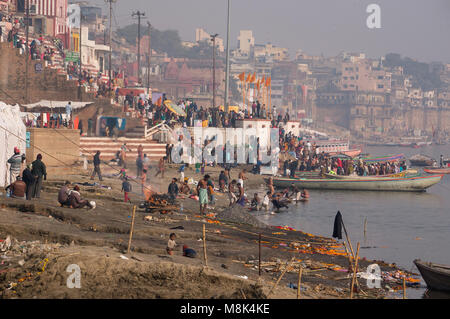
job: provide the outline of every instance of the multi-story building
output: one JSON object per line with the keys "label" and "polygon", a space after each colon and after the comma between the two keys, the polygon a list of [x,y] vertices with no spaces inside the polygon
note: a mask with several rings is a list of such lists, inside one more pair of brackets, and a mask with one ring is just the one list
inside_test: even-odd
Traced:
{"label": "multi-story building", "polygon": [[256,44],[254,47],[254,56],[255,58],[264,57],[270,57],[275,61],[283,61],[287,59],[288,57],[288,50],[287,48],[283,48],[277,47],[269,43],[267,44]]}
{"label": "multi-story building", "polygon": [[238,35],[237,55],[250,57],[252,53],[255,43],[255,39],[253,36],[253,32],[250,30],[240,30],[239,37]]}
{"label": "multi-story building", "polygon": [[[202,28],[197,28],[195,31],[195,39],[196,43],[203,42],[208,42],[212,46],[211,35]],[[224,52],[224,41],[221,37],[216,37],[215,41],[216,45],[218,51],[222,53]]]}
{"label": "multi-story building", "polygon": [[373,67],[369,60],[359,58],[352,61],[342,63],[340,83],[340,89],[344,91],[367,91],[383,93],[391,92],[391,78],[392,74],[379,67]]}

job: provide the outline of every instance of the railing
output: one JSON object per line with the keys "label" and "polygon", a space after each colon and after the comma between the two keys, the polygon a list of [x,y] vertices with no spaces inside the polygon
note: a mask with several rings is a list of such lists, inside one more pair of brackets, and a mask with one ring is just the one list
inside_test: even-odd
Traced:
{"label": "railing", "polygon": [[169,131],[171,134],[173,131],[169,126],[164,123],[161,123],[157,125],[149,128],[148,128],[146,124],[144,130],[144,135],[145,139],[149,139],[150,138],[159,131],[164,129],[165,130]]}

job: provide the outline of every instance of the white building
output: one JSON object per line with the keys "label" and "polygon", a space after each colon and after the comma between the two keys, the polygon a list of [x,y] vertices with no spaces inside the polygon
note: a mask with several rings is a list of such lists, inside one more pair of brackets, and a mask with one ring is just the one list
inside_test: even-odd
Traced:
{"label": "white building", "polygon": [[251,30],[240,30],[240,32],[238,38],[238,50],[237,50],[240,55],[249,56],[250,56],[252,50],[255,44],[255,39]]}
{"label": "white building", "polygon": [[100,44],[96,44],[95,40],[89,40],[89,31],[88,27],[82,27],[82,50],[81,59],[83,66],[83,70],[90,71],[91,73],[95,73],[100,72],[105,73],[108,67],[108,60],[110,47],[108,45]]}
{"label": "white building", "polygon": [[[207,41],[208,43],[212,44],[211,37],[211,35],[201,28],[197,28],[195,31],[195,41],[198,43],[203,41]],[[215,42],[216,42],[216,46],[219,52],[224,52],[224,41],[222,38],[218,37],[216,37]]]}

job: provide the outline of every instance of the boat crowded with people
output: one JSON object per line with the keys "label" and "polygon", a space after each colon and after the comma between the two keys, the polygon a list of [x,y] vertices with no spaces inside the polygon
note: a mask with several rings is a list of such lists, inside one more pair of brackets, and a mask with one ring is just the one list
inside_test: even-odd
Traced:
{"label": "boat crowded with people", "polygon": [[401,177],[391,178],[365,178],[343,179],[307,179],[297,178],[275,177],[273,179],[273,185],[276,187],[285,188],[294,185],[300,188],[313,189],[333,190],[372,191],[393,191],[416,192],[422,192],[441,181],[443,175],[434,175],[430,176]]}

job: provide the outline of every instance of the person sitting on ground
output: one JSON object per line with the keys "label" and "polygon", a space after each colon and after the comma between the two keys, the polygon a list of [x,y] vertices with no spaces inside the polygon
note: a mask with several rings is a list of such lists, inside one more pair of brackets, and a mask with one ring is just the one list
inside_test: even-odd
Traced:
{"label": "person sitting on ground", "polygon": [[191,194],[190,193],[190,187],[188,186],[188,182],[185,177],[185,180],[184,180],[182,185],[180,189],[180,193],[187,195]]}
{"label": "person sitting on ground", "polygon": [[270,201],[270,197],[271,195],[269,190],[264,197],[263,200],[261,207],[261,209],[264,208],[266,212],[269,208]]}
{"label": "person sitting on ground", "polygon": [[125,177],[124,181],[122,183],[122,191],[124,191],[124,202],[130,202],[131,204],[131,201],[128,196],[128,195],[132,190],[132,186],[128,179],[128,177]]}
{"label": "person sitting on ground", "polygon": [[173,253],[174,249],[177,245],[175,241],[176,237],[176,235],[175,233],[171,233],[169,237],[168,243],[166,249],[166,250],[169,255],[173,255]]}
{"label": "person sitting on ground", "polygon": [[18,198],[25,199],[26,187],[27,187],[25,183],[26,182],[23,182],[21,177],[17,175],[16,180],[16,181],[5,188],[6,191],[10,190],[10,197],[13,198]]}
{"label": "person sitting on ground", "polygon": [[260,210],[260,202],[261,202],[259,197],[257,193],[255,193],[251,203],[251,210]]}
{"label": "person sitting on ground", "polygon": [[196,251],[190,248],[189,249],[187,245],[184,245],[182,249],[183,251],[183,256],[189,257],[191,258],[195,258],[197,254]]}
{"label": "person sitting on ground", "polygon": [[78,185],[76,185],[72,191],[70,193],[69,197],[70,207],[76,209],[83,208],[86,206],[90,208],[90,209],[94,209],[95,207],[95,202],[90,202],[81,198],[80,189]]}
{"label": "person sitting on ground", "polygon": [[70,181],[66,181],[59,191],[58,196],[58,202],[60,203],[61,207],[68,206],[70,207],[71,203],[70,205],[69,197],[71,190],[69,189]]}

